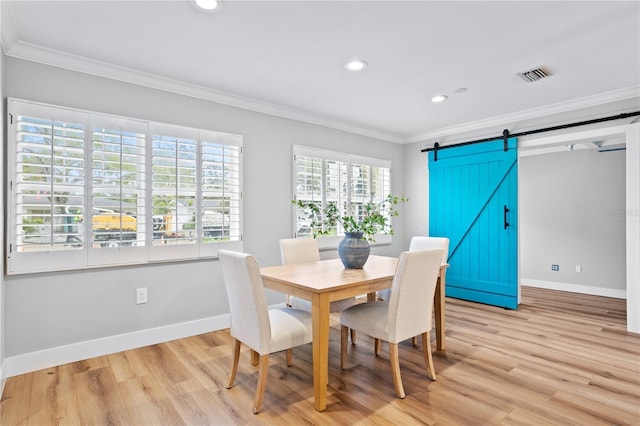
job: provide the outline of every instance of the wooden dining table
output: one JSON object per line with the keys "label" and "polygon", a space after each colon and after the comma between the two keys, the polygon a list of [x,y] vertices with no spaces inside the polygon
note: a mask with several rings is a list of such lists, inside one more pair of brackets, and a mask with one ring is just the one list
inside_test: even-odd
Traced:
{"label": "wooden dining table", "polygon": [[[262,279],[265,287],[276,291],[310,300],[312,305],[312,317],[313,337],[312,344],[313,362],[314,404],[317,411],[326,410],[327,398],[330,316],[330,302],[366,294],[369,301],[374,300],[376,291],[391,287],[398,259],[393,257],[371,255],[362,269],[346,269],[339,259],[325,260],[316,262],[282,265],[261,268]],[[445,350],[444,337],[445,318],[444,293],[444,274],[448,265],[443,265],[440,270],[434,305],[437,350]]]}

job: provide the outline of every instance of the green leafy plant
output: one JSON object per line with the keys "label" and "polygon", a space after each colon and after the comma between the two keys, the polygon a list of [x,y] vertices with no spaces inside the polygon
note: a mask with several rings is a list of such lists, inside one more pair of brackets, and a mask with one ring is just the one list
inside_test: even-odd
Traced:
{"label": "green leafy plant", "polygon": [[408,198],[395,196],[389,194],[385,199],[379,202],[369,202],[362,205],[362,218],[351,215],[342,215],[335,202],[329,202],[325,208],[321,209],[318,203],[298,200],[292,200],[293,204],[297,206],[303,213],[303,219],[307,220],[313,232],[314,239],[320,235],[331,235],[340,223],[345,232],[362,232],[364,240],[375,241],[375,235],[379,233],[393,235],[393,229],[390,222],[391,217],[398,216],[398,212],[395,207],[400,203],[408,201]]}

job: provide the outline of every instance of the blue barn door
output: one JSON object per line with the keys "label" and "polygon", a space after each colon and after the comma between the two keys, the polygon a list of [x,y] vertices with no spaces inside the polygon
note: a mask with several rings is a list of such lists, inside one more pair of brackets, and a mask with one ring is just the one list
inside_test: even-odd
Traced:
{"label": "blue barn door", "polygon": [[449,267],[447,271],[446,295],[453,297],[517,310],[518,298],[517,251],[517,140],[511,137],[507,141],[508,151],[503,140],[460,146],[429,152],[429,192],[430,204],[429,231],[431,236],[443,236],[450,238]]}

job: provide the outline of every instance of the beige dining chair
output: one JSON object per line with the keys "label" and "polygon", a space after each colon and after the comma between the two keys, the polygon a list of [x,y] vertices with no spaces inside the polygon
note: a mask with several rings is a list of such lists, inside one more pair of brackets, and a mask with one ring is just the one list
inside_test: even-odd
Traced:
{"label": "beige dining chair", "polygon": [[[281,261],[283,265],[310,262],[320,261],[320,254],[316,239],[311,238],[293,238],[289,239],[281,239],[280,242]],[[304,311],[311,312],[311,301],[298,297],[287,295],[286,300],[287,305]],[[330,303],[330,313],[340,312],[346,308],[352,306],[355,302],[355,297],[334,301]],[[351,332],[351,336],[352,342],[355,342],[355,332]]]}
{"label": "beige dining chair", "polygon": [[[414,236],[411,240],[409,248],[409,251],[429,249],[443,249],[443,257],[440,265],[448,265],[448,257],[449,239],[444,237],[436,237]],[[389,288],[384,290],[378,291],[378,298],[382,300],[389,300],[390,290]],[[443,271],[443,276],[445,271]]]}
{"label": "beige dining chair", "polygon": [[340,316],[341,328],[341,368],[345,370],[347,350],[347,329],[355,329],[376,339],[375,352],[377,356],[380,351],[379,341],[383,340],[389,342],[389,359],[396,393],[399,398],[405,398],[400,372],[398,348],[399,343],[414,336],[422,335],[424,360],[432,380],[437,380],[431,352],[430,337],[434,295],[442,257],[442,249],[404,251],[400,256],[392,284],[389,301],[378,301],[355,305],[342,311]]}
{"label": "beige dining chair", "polygon": [[291,348],[312,342],[312,321],[310,313],[289,307],[269,309],[258,264],[255,258],[248,254],[225,250],[219,250],[219,255],[230,308],[230,333],[234,340],[234,349],[231,372],[227,388],[231,388],[234,383],[238,368],[241,343],[245,344],[259,355],[259,373],[253,408],[255,415],[261,410],[268,374],[269,354],[285,350],[287,365],[291,365],[292,361]]}
{"label": "beige dining chair", "polygon": [[[443,237],[415,236],[411,239],[409,251],[416,250],[439,248],[443,250],[443,254],[441,264],[440,273],[438,278],[442,291],[445,291],[446,285],[446,269],[449,265],[448,264],[449,242],[450,242],[449,238]],[[413,336],[412,341],[413,345],[417,347],[417,337]]]}
{"label": "beige dining chair", "polygon": [[[443,237],[413,236],[411,240],[409,250],[410,251],[429,249],[443,249],[443,254],[441,264],[445,268],[441,268],[439,279],[441,283],[441,288],[445,289],[445,280],[446,268],[448,265],[449,238]],[[382,300],[389,300],[390,289],[386,289],[378,292],[378,297]],[[415,335],[412,339],[413,346],[417,346],[417,338]]]}

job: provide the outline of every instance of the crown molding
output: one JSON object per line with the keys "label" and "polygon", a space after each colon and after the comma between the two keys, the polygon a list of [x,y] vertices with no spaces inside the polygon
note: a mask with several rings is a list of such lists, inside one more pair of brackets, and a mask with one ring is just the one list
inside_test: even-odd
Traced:
{"label": "crown molding", "polygon": [[217,90],[119,66],[20,41],[5,44],[4,49],[7,56],[92,75],[182,95],[261,113],[308,123],[394,143],[406,143],[406,138],[397,134],[382,131],[290,108]]}
{"label": "crown molding", "polygon": [[406,143],[410,143],[421,142],[442,137],[490,128],[499,127],[513,123],[568,112],[579,109],[592,107],[608,103],[617,102],[635,98],[640,98],[640,85],[627,88],[621,89],[581,98],[565,102],[547,105],[543,107],[530,109],[489,118],[489,119],[473,121],[416,134],[407,138]]}

